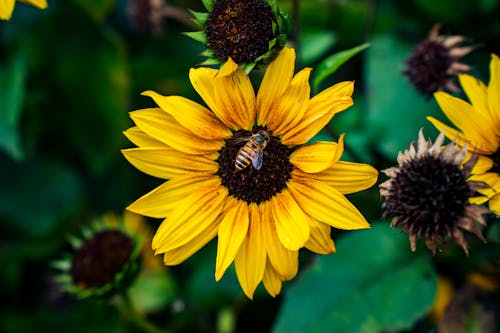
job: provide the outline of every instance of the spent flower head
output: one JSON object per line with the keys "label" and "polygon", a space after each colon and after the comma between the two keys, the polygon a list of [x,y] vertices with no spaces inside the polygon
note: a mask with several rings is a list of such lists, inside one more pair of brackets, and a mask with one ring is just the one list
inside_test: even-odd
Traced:
{"label": "spent flower head", "polygon": [[209,108],[179,96],[164,96],[152,91],[142,93],[152,98],[158,106],[132,112],[131,117],[136,125],[124,133],[138,147],[122,150],[128,161],[144,173],[166,180],[162,185],[132,203],[127,209],[142,215],[165,219],[158,229],[151,245],[157,254],[163,254],[166,266],[180,264],[217,236],[216,280],[220,280],[233,261],[240,286],[251,299],[260,281],[273,297],[280,292],[283,281],[292,279],[298,272],[298,252],[303,247],[320,254],[332,253],[335,249],[330,235],[331,227],[342,229],[362,229],[370,226],[354,205],[349,202],[344,195],[371,187],[377,180],[377,171],[369,165],[339,161],[343,151],[343,134],[337,142],[317,142],[306,145],[334,116],[352,105],[353,82],[340,82],[311,98],[309,80],[311,69],[306,68],[294,75],[295,51],[286,47],[268,67],[256,95],[249,78],[231,59],[218,70],[207,68],[191,69],[189,77],[193,86]]}
{"label": "spent flower head", "polygon": [[286,18],[279,8],[275,0],[208,0],[204,2],[208,13],[193,12],[194,21],[203,31],[185,33],[190,37],[201,42],[206,46],[206,50],[201,54],[207,58],[203,65],[222,64],[230,58],[248,72],[256,65],[270,63],[285,44],[286,40]]}
{"label": "spent flower head", "polygon": [[445,136],[442,132],[434,143],[425,139],[421,130],[416,144],[414,143],[406,150],[398,155],[398,166],[382,171],[390,178],[380,185],[380,192],[384,199],[384,218],[392,218],[391,226],[401,228],[409,237],[412,251],[416,251],[416,239],[424,239],[428,248],[434,253],[439,246],[451,239],[455,241],[468,255],[468,246],[463,233],[465,231],[471,232],[482,240],[484,239],[477,223],[486,225],[483,214],[490,212],[487,208],[471,203],[471,199],[477,196],[477,191],[486,185],[482,183],[469,180],[470,175],[477,158],[473,157],[464,163],[466,156],[466,148],[461,149],[454,142],[442,147]]}
{"label": "spent flower head", "polygon": [[432,96],[433,93],[439,90],[459,91],[454,81],[457,75],[470,70],[469,66],[460,62],[461,58],[471,52],[475,46],[462,46],[461,44],[466,40],[465,37],[457,35],[443,36],[438,33],[441,25],[436,24],[432,29],[427,39],[424,40],[415,46],[410,56],[406,62],[406,68],[403,73],[419,92],[428,97]]}
{"label": "spent flower head", "polygon": [[61,285],[61,289],[74,295],[79,298],[94,297],[106,297],[124,291],[131,285],[139,271],[142,259],[141,252],[143,241],[141,234],[134,233],[135,228],[129,231],[124,225],[128,224],[123,219],[133,219],[132,213],[126,213],[124,218],[120,218],[112,214],[107,214],[96,220],[88,227],[84,229],[82,238],[74,237],[70,239],[73,250],[62,259],[54,262],[53,266],[62,271],[57,278]]}
{"label": "spent flower head", "polygon": [[470,102],[464,100],[444,92],[438,92],[433,95],[447,118],[459,129],[453,128],[432,117],[426,117],[438,130],[443,131],[448,138],[455,141],[461,147],[467,146],[468,151],[478,155],[478,161],[472,171],[473,175],[471,179],[485,183],[490,186],[478,191],[484,196],[476,198],[473,202],[479,204],[488,201],[489,207],[495,214],[500,215],[500,83],[500,58],[493,54],[490,65],[490,80],[487,86],[481,80],[466,74],[459,75],[460,83]]}

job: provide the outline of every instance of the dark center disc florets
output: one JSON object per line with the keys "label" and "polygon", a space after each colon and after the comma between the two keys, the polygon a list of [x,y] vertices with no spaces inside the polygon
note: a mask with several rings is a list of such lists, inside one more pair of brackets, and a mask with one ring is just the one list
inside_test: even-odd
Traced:
{"label": "dark center disc florets", "polygon": [[95,234],[90,238],[85,240],[81,246],[74,253],[70,272],[74,284],[84,288],[100,288],[114,281],[116,275],[121,272],[126,262],[130,259],[133,249],[133,243],[130,237],[129,237],[122,232],[117,230],[105,230]]}
{"label": "dark center disc florets", "polygon": [[279,138],[272,136],[269,132],[269,141],[263,151],[263,158],[262,167],[258,170],[250,163],[247,167],[241,170],[237,170],[235,163],[238,153],[243,146],[247,143],[238,139],[249,137],[261,130],[266,130],[261,126],[255,126],[252,132],[244,130],[237,130],[232,137],[226,140],[225,146],[219,152],[219,156],[216,161],[219,165],[219,169],[216,174],[222,179],[222,185],[226,187],[231,195],[250,204],[254,203],[258,204],[267,201],[287,187],[286,182],[291,178],[290,174],[294,167],[289,160],[291,149],[280,142]]}
{"label": "dark center disc florets", "polygon": [[411,55],[407,61],[407,67],[404,73],[410,81],[420,92],[429,97],[435,92],[444,88],[451,77],[447,72],[454,60],[449,53],[449,49],[442,44],[435,40],[427,39],[416,46]]}
{"label": "dark center disc florets", "polygon": [[245,63],[254,61],[260,56],[266,53],[269,48],[269,42],[275,37],[273,31],[273,23],[274,19],[272,10],[268,4],[261,0],[218,0],[213,4],[213,8],[209,15],[205,28],[205,34],[208,40],[207,47],[213,50],[216,57],[224,61],[231,57],[236,63]]}
{"label": "dark center disc florets", "polygon": [[427,156],[406,162],[400,169],[391,184],[390,195],[386,197],[384,218],[389,217],[396,217],[404,231],[410,234],[429,239],[443,240],[451,234],[456,222],[466,215],[465,209],[471,196],[475,193],[467,182],[466,178],[459,167],[434,156]]}

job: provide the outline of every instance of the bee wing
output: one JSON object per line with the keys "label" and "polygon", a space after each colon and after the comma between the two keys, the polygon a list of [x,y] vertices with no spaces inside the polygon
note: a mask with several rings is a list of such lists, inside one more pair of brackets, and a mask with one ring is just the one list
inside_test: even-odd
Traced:
{"label": "bee wing", "polygon": [[263,151],[261,150],[254,156],[252,156],[252,164],[255,169],[259,171],[262,166],[263,160]]}
{"label": "bee wing", "polygon": [[230,143],[233,145],[235,145],[242,142],[248,142],[246,141],[250,140],[251,136],[243,136],[245,137],[234,138],[230,139]]}

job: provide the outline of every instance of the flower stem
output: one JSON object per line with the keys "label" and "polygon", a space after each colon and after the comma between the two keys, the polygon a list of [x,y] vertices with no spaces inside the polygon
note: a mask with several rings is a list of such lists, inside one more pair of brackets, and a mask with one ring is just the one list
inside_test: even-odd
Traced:
{"label": "flower stem", "polygon": [[128,292],[121,293],[118,305],[118,309],[123,318],[136,326],[146,333],[168,333],[168,331],[163,330],[158,327],[141,314],[137,312],[136,308],[135,308]]}

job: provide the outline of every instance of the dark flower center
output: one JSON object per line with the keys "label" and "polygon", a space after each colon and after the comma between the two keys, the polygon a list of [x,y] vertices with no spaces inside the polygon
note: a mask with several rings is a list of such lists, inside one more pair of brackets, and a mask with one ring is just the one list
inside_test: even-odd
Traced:
{"label": "dark flower center", "polygon": [[84,288],[100,288],[114,281],[115,277],[123,268],[124,264],[128,261],[131,256],[133,248],[132,240],[125,234],[117,230],[106,230],[97,233],[92,237],[84,241],[80,248],[77,249],[73,255],[70,273],[72,277],[74,284]]}
{"label": "dark flower center", "polygon": [[261,0],[218,0],[213,4],[213,8],[209,15],[205,28],[205,33],[208,40],[207,47],[213,50],[216,57],[225,62],[230,56],[235,62],[240,63],[251,62],[268,51],[269,47],[269,42],[275,37],[273,34],[273,13],[269,5]]}
{"label": "dark flower center", "polygon": [[406,61],[407,67],[404,72],[412,84],[423,94],[429,97],[435,92],[444,88],[451,77],[447,72],[453,61],[447,48],[439,42],[428,39],[416,45],[411,55]]}
{"label": "dark flower center", "polygon": [[[246,154],[239,151],[250,142],[249,141],[241,141],[266,128],[259,126],[255,126],[252,132],[244,130],[237,130],[232,137],[226,140],[226,144],[219,152],[219,156],[217,160],[219,167],[217,174],[222,180],[222,185],[226,187],[231,195],[250,204],[254,203],[258,204],[267,201],[287,187],[286,182],[291,178],[290,174],[293,168],[289,160],[291,149],[280,142],[279,138],[273,136],[269,134],[269,140],[263,151],[263,159],[261,168],[258,170],[253,166],[250,152],[255,150],[255,147],[247,147]],[[238,158],[238,165],[243,164],[248,165],[239,171],[235,165]]]}
{"label": "dark flower center", "polygon": [[397,175],[393,180],[390,190],[390,195],[386,198],[384,218],[395,216],[405,232],[424,238],[444,240],[456,227],[455,223],[465,216],[469,198],[474,194],[461,169],[455,165],[433,156],[426,156],[421,158],[414,159],[404,164],[400,169]]}

